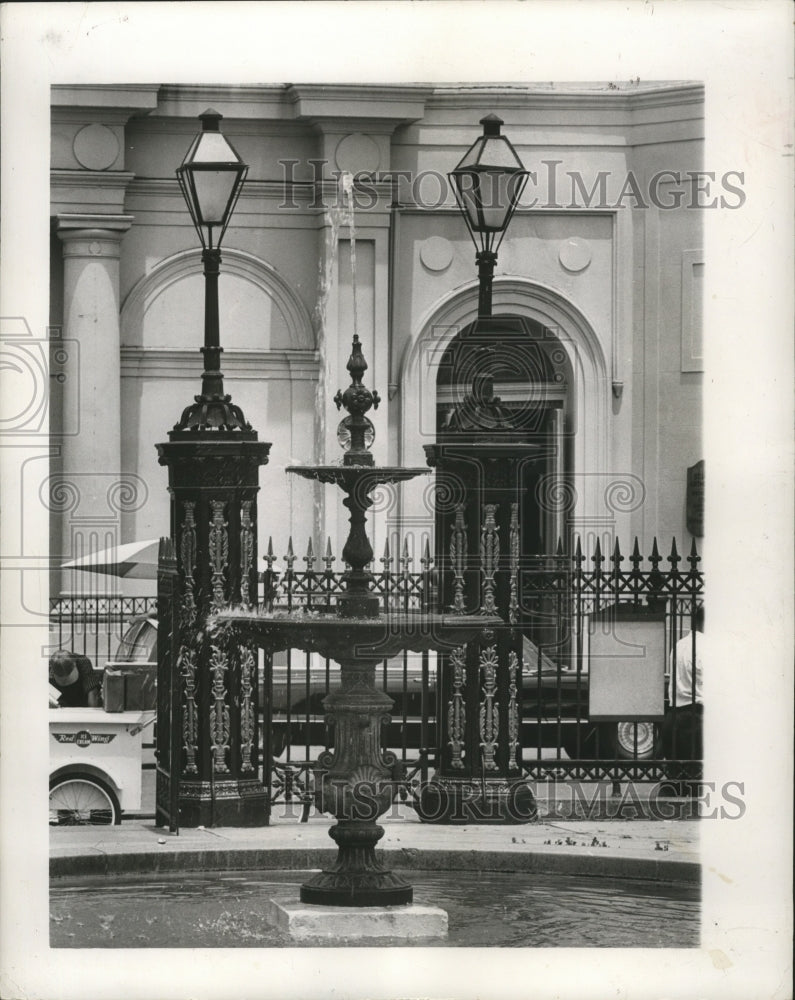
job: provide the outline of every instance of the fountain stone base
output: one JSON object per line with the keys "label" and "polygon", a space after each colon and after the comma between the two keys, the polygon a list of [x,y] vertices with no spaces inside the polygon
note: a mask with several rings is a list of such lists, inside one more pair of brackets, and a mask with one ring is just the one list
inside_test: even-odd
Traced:
{"label": "fountain stone base", "polygon": [[265,915],[269,923],[287,933],[292,940],[310,942],[365,941],[375,944],[393,939],[407,940],[444,939],[448,934],[448,916],[446,911],[440,908],[421,905],[371,907],[365,910],[355,907],[336,906],[332,908],[296,902],[285,894],[269,900]]}

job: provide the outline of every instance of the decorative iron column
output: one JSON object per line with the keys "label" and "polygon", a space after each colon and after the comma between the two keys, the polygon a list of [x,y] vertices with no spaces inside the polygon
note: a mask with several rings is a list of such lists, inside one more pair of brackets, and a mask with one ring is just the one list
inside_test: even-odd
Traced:
{"label": "decorative iron column", "polygon": [[473,428],[462,428],[425,447],[429,465],[437,467],[439,473],[466,480],[465,499],[437,518],[437,565],[442,571],[441,587],[443,610],[457,614],[481,613],[500,616],[504,625],[486,629],[474,640],[441,657],[438,710],[439,754],[436,775],[423,789],[416,808],[425,822],[514,823],[532,821],[537,813],[533,793],[522,777],[521,726],[522,657],[523,636],[520,626],[519,606],[521,462],[535,455],[538,447],[500,423],[498,404],[487,385],[479,388],[478,407],[491,407],[493,423],[489,432],[476,420]]}
{"label": "decorative iron column", "polygon": [[197,410],[208,404],[200,395],[169,434],[169,442],[157,445],[160,464],[168,466],[171,498],[171,534],[175,542],[182,598],[179,662],[182,700],[183,740],[179,776],[180,826],[258,825],[267,823],[266,791],[258,776],[259,758],[256,651],[245,647],[233,661],[226,651],[203,638],[203,623],[208,614],[229,603],[251,606],[257,603],[257,505],[259,466],[267,463],[270,444],[260,441],[237,407],[215,401],[215,409],[226,407],[226,420],[220,425],[193,421]]}
{"label": "decorative iron column", "polygon": [[[204,367],[201,390],[170,432],[168,442],[157,445],[160,464],[168,467],[171,499],[171,536],[175,544],[182,607],[177,661],[180,674],[182,749],[179,761],[171,761],[172,780],[179,781],[179,826],[264,825],[268,820],[267,792],[259,777],[258,688],[256,647],[225,647],[204,633],[206,616],[229,604],[251,607],[257,603],[257,497],[259,466],[267,463],[270,444],[262,442],[224,389],[219,328],[218,279],[221,260],[220,242],[248,169],[219,130],[220,114],[210,108],[200,116],[202,127],[177,174],[203,247],[205,291]],[[157,785],[158,806],[169,794],[165,781]]]}

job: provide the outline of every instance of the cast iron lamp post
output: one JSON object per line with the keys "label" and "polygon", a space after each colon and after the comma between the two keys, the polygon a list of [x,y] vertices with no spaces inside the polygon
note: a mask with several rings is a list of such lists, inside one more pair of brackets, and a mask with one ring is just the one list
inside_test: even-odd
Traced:
{"label": "cast iron lamp post", "polygon": [[516,208],[529,176],[510,141],[499,133],[503,122],[497,115],[489,114],[480,120],[484,134],[478,138],[453,171],[448,175],[467,226],[476,248],[476,259],[479,275],[479,316],[491,316],[492,302],[492,282],[499,247]]}
{"label": "cast iron lamp post", "polygon": [[[522,777],[521,736],[522,633],[518,627],[521,493],[518,489],[521,465],[537,449],[494,394],[489,362],[495,340],[503,341],[511,326],[507,319],[492,320],[492,284],[497,252],[529,176],[509,140],[500,134],[502,119],[492,114],[482,117],[483,132],[449,176],[468,229],[476,247],[479,276],[478,322],[473,325],[474,336],[462,345],[472,389],[458,403],[448,425],[439,432],[436,443],[424,445],[428,463],[443,476],[466,482],[466,497],[452,512],[438,511],[436,522],[437,565],[443,568],[443,603],[455,613],[464,614],[467,604],[465,593],[478,594],[481,611],[502,617],[502,625],[442,656],[438,696],[445,707],[438,713],[440,755],[435,775],[420,791],[416,810],[425,822],[517,823],[531,821],[538,814],[534,795]],[[468,553],[480,552],[479,565]]]}
{"label": "cast iron lamp post", "polygon": [[[168,638],[176,647],[178,676],[172,679],[165,633],[159,650],[158,707],[157,820],[172,822],[173,782],[177,782],[178,821],[180,826],[263,825],[268,821],[268,797],[259,776],[258,697],[256,648],[241,646],[230,653],[204,634],[206,617],[222,606],[257,604],[257,504],[259,466],[267,463],[270,444],[258,441],[258,436],[224,388],[220,357],[218,282],[221,243],[248,169],[219,128],[221,114],[211,109],[199,116],[203,125],[176,174],[202,245],[205,283],[204,367],[200,391],[169,433],[169,442],[157,445],[160,464],[168,466],[171,501],[171,535],[175,544],[180,594],[179,635]],[[180,731],[175,741],[169,736],[172,727]]]}

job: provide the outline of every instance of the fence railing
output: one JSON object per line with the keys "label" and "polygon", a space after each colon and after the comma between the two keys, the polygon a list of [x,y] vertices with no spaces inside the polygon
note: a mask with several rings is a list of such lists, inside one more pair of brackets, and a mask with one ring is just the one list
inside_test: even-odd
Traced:
{"label": "fence railing", "polygon": [[[635,752],[618,751],[615,741],[605,739],[605,728],[589,728],[587,623],[593,616],[617,605],[656,611],[664,617],[667,660],[679,639],[690,630],[695,610],[703,601],[704,582],[695,545],[682,558],[674,541],[667,557],[661,557],[656,540],[648,557],[641,556],[637,541],[625,557],[617,544],[611,553],[575,551],[515,561],[509,620],[523,635],[522,747],[524,772],[529,779],[570,778],[585,780],[661,780],[677,769],[661,761],[655,733],[651,741],[634,730]],[[273,802],[307,798],[313,761],[332,742],[321,704],[340,676],[336,663],[293,649],[273,657],[272,672],[272,743],[275,759],[269,783]],[[409,784],[429,779],[440,756],[440,712],[437,656],[405,654],[384,662],[378,673],[379,683],[395,701],[391,724],[384,726],[384,742],[403,762]],[[124,629],[133,618],[156,615],[155,597],[72,597],[51,601],[51,627],[55,642],[92,658],[97,669],[113,658]],[[322,556],[316,556],[311,541],[302,557],[296,555],[291,541],[280,560],[269,542],[261,576],[260,602],[269,608],[329,610],[344,587],[344,564],[337,564],[329,543]],[[405,541],[397,551],[387,543],[382,555],[373,561],[374,587],[385,610],[439,610],[445,593],[450,593],[451,566],[435,562],[426,543],[416,566]],[[679,752],[679,776],[699,777],[693,756]]]}
{"label": "fence railing", "polygon": [[157,618],[157,600],[155,596],[124,597],[116,596],[99,597],[91,595],[76,595],[50,599],[50,623],[51,641],[58,649],[67,649],[90,658],[95,669],[104,669],[106,663],[114,659],[124,632],[134,619],[142,617]]}

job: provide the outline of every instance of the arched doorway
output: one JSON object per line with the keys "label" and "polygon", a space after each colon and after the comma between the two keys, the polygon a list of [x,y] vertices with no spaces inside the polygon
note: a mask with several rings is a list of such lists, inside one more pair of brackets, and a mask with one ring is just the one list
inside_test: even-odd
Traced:
{"label": "arched doorway", "polygon": [[[543,480],[544,503],[558,523],[544,527],[542,541],[565,534],[563,519],[575,527],[595,523],[603,513],[604,472],[610,467],[611,384],[605,344],[609,344],[610,331],[598,332],[586,316],[556,289],[520,277],[495,278],[493,295],[496,318],[522,323],[522,337],[556,353],[553,366],[565,377],[565,394],[558,393],[560,405],[543,407],[548,420],[563,421],[554,437],[565,437],[565,453],[557,452],[571,481],[553,475]],[[405,345],[398,365],[398,462],[410,466],[425,464],[425,446],[437,440],[437,396],[439,368],[451,343],[460,340],[477,319],[477,284],[451,291],[434,305],[418,320],[413,337]],[[434,517],[426,486],[418,481],[403,485],[397,521],[405,530],[434,533]],[[542,389],[545,379],[541,378],[527,398],[528,405],[539,399],[540,392],[550,404],[555,396],[551,384]],[[495,393],[511,406],[518,386],[514,383],[510,393],[507,385]],[[533,371],[533,364],[525,357],[523,368]],[[509,336],[506,343],[512,346],[516,340]]]}
{"label": "arched doorway", "polygon": [[[518,530],[518,552],[512,555],[520,560],[552,553],[567,543],[567,506],[558,502],[572,469],[574,420],[573,373],[569,358],[553,331],[527,316],[503,316],[472,322],[450,341],[438,366],[436,384],[436,440],[446,444],[451,460],[446,466],[450,489],[466,495],[469,520],[482,524],[482,498],[488,475],[506,480],[505,507],[514,511],[516,525],[509,520],[504,531]],[[446,537],[444,509],[437,519],[437,536]]]}

